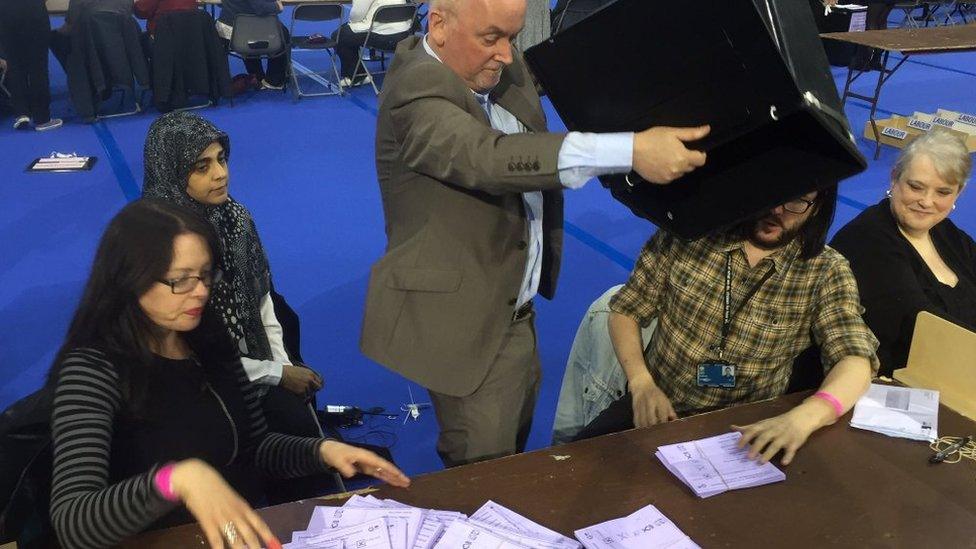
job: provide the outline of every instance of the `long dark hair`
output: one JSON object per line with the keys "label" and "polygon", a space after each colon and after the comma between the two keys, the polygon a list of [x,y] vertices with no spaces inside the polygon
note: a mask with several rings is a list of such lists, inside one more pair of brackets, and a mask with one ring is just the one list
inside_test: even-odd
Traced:
{"label": "long dark hair", "polygon": [[835,216],[838,193],[837,183],[819,190],[812,206],[815,210],[801,228],[798,234],[801,246],[800,257],[805,260],[811,259],[822,253],[826,244],[828,232]]}
{"label": "long dark hair", "polygon": [[219,257],[217,239],[210,224],[193,211],[158,200],[140,199],[127,205],[111,220],[100,241],[93,262],[91,272],[61,348],[57,354],[49,375],[49,383],[54,383],[65,355],[76,348],[95,348],[112,358],[121,378],[123,394],[129,402],[138,402],[144,397],[145,383],[144,366],[152,361],[152,349],[156,330],[155,325],[142,310],[138,300],[169,270],[172,261],[174,240],[181,234],[197,234],[205,239],[214,258]]}
{"label": "long dark hair", "polygon": [[[822,253],[826,244],[828,232],[835,215],[838,192],[837,185],[833,184],[818,191],[811,207],[813,211],[810,216],[799,230],[796,236],[801,245],[800,258],[806,260],[811,259]],[[740,223],[732,228],[731,233],[735,238],[746,240],[755,228],[757,221],[767,214],[768,210],[760,213]]]}

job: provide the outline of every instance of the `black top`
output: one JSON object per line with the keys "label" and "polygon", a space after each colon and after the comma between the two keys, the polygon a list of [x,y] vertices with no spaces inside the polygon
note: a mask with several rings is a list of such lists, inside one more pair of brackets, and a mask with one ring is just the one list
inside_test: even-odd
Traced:
{"label": "black top", "polygon": [[[109,482],[114,483],[145,472],[160,463],[197,457],[212,466],[253,506],[262,506],[262,482],[265,476],[251,464],[250,455],[241,461],[237,459],[240,448],[237,430],[249,423],[244,399],[236,380],[228,375],[216,375],[211,371],[206,372],[196,360],[177,360],[156,356],[147,369],[148,383],[152,390],[147,396],[144,413],[134,414],[124,408],[116,417],[111,449]],[[149,529],[193,521],[191,516],[180,506]]]}
{"label": "black top", "polygon": [[866,310],[865,321],[881,342],[877,353],[881,362],[880,374],[890,376],[894,370],[906,366],[916,317],[919,312],[926,311],[972,330],[976,330],[976,242],[949,219],[945,219],[930,230],[932,241],[941,258],[958,277],[959,281],[955,287],[946,286],[938,280],[915,249],[901,233],[888,203],[886,199],[862,212],[835,235],[831,245],[848,259],[858,283],[862,303]]}
{"label": "black top", "polygon": [[[163,463],[195,457],[210,463],[251,504],[259,504],[265,476],[281,478],[303,476],[328,470],[319,457],[320,439],[289,436],[268,432],[258,398],[237,358],[216,361],[197,351],[200,360],[171,360],[159,357],[145,367],[146,399],[139,406],[123,387],[130,361],[92,348],[77,348],[66,353],[58,366],[52,416],[53,456],[54,461],[51,497],[51,520],[63,548],[109,546],[143,530],[191,520],[185,509],[164,500],[152,486],[152,477]],[[220,334],[229,341],[226,331],[221,327]]]}

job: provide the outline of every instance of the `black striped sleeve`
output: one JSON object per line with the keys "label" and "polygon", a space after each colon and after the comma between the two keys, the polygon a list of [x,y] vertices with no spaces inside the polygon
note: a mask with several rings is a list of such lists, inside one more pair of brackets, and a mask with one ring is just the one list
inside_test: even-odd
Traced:
{"label": "black striped sleeve", "polygon": [[62,362],[57,381],[52,412],[53,468],[51,499],[51,520],[61,545],[66,548],[107,547],[141,531],[173,508],[174,504],[163,499],[151,485],[157,466],[143,474],[109,485],[109,460],[113,434],[113,420],[122,403],[118,374],[114,366],[98,350],[78,349],[68,354]]}
{"label": "black striped sleeve", "polygon": [[322,462],[318,449],[325,439],[293,436],[269,432],[264,418],[257,387],[249,381],[243,368],[238,362],[235,370],[238,383],[244,395],[249,423],[248,447],[246,451],[252,452],[255,465],[270,475],[277,478],[295,478],[333,470]]}

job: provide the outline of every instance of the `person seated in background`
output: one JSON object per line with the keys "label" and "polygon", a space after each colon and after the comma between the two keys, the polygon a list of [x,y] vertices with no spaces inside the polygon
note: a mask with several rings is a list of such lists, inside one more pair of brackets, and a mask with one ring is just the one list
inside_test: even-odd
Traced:
{"label": "person seated in background", "polygon": [[50,31],[50,49],[66,73],[68,72],[68,58],[72,50],[72,36],[73,22],[79,18],[82,11],[88,10],[117,13],[121,15],[131,16],[133,11],[133,0],[70,0],[64,22],[62,26]]}
{"label": "person seated in background", "polygon": [[848,259],[858,284],[867,324],[879,339],[880,374],[887,376],[906,365],[917,313],[925,310],[976,332],[976,242],[948,218],[965,186],[972,167],[972,159],[962,139],[947,131],[934,130],[917,138],[903,150],[894,165],[886,198],[863,211],[836,234],[831,245]]}
{"label": "person seated in background", "polygon": [[368,451],[323,438],[289,436],[268,431],[255,390],[241,366],[236,345],[216,314],[220,305],[208,303],[212,287],[222,279],[218,236],[208,222],[190,210],[163,201],[142,199],[126,206],[111,220],[99,244],[87,284],[48,378],[55,390],[52,414],[53,465],[51,497],[51,521],[62,547],[105,547],[148,529],[198,520],[211,547],[281,547],[267,526],[251,508],[262,503],[262,480],[265,475],[284,478],[323,472],[332,468],[349,477],[360,471],[400,487],[411,483],[393,464]]}
{"label": "person seated in background", "polygon": [[[796,452],[814,431],[839,419],[867,389],[877,365],[876,340],[863,321],[855,280],[844,257],[824,244],[836,206],[836,185],[817,192],[807,193],[729,231],[685,243],[660,230],[645,246],[627,283],[610,301],[610,334],[615,353],[626,374],[628,395],[617,401],[579,435],[579,439],[633,426],[645,427],[702,412],[780,396],[788,386],[794,360],[814,342],[819,346],[826,376],[817,393],[784,414],[734,429],[743,433],[740,445],[751,444],[750,457],[767,461],[783,450],[782,464],[790,464]],[[656,316],[658,324],[645,354],[639,329]]]}
{"label": "person seated in background", "polygon": [[[888,18],[895,5],[897,0],[869,0],[861,3],[867,6],[865,14],[865,30],[884,30],[888,28]],[[856,70],[880,70],[883,50],[861,46],[857,46],[853,65]],[[822,5],[831,7],[844,3],[837,0],[822,0]],[[929,8],[927,3],[920,3],[919,7],[924,7],[925,16],[928,16]]]}
{"label": "person seated in background", "polygon": [[0,41],[5,47],[0,53],[0,72],[6,73],[4,87],[8,90],[15,119],[13,127],[17,129],[28,129],[32,124],[37,131],[56,129],[62,125],[62,120],[50,117],[50,95],[48,65],[48,50],[50,34],[49,16],[43,0],[7,0],[0,3]]}
{"label": "person seated in background", "polygon": [[[374,15],[381,6],[407,4],[406,0],[353,0],[348,22],[341,25],[331,37],[337,41],[336,49],[340,62],[340,86],[347,87],[369,84],[372,79],[362,70],[353,78],[359,59],[359,49],[364,43],[373,22]],[[399,41],[411,34],[413,22],[402,23],[379,23],[373,29],[373,33],[370,39],[371,45],[392,50]]]}
{"label": "person seated in background", "polygon": [[145,172],[142,196],[163,200],[193,210],[208,220],[220,239],[220,260],[225,276],[212,288],[212,299],[216,312],[239,347],[243,367],[262,402],[265,415],[272,430],[294,435],[319,436],[321,431],[308,399],[324,385],[321,376],[310,368],[292,363],[284,344],[282,327],[274,312],[270,267],[252,218],[248,210],[229,195],[229,169],[230,141],[226,134],[198,115],[187,112],[172,112],[160,116],[150,127],[144,148]]}
{"label": "person seated in background", "polygon": [[[284,7],[280,0],[222,0],[221,5],[221,12],[215,24],[218,35],[229,46],[232,37],[235,18],[239,15],[274,16],[283,11]],[[244,64],[247,71],[255,80],[261,89],[280,90],[285,86],[288,58],[287,54],[267,59],[267,71],[263,65],[261,59],[245,59]],[[286,43],[290,37],[286,28],[281,24],[281,29]]]}
{"label": "person seated in background", "polygon": [[[198,5],[197,0],[135,0],[133,6],[133,10],[136,16],[147,21],[146,26],[147,31],[144,36],[149,40],[144,40],[144,46],[150,44],[155,35],[156,19],[166,13],[177,11],[185,11],[198,9]],[[151,50],[147,49],[147,53]]]}

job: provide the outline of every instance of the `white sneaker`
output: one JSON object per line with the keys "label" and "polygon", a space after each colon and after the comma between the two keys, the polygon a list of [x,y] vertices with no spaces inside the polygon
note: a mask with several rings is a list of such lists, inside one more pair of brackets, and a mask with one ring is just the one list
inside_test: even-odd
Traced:
{"label": "white sneaker", "polygon": [[48,122],[34,126],[36,131],[44,131],[51,130],[59,128],[63,125],[63,121],[58,118],[51,118]]}
{"label": "white sneaker", "polygon": [[27,129],[31,122],[30,118],[27,116],[21,116],[17,117],[14,123],[13,128],[18,130],[23,129]]}
{"label": "white sneaker", "polygon": [[358,78],[354,81],[348,77],[344,77],[339,80],[339,85],[344,88],[351,87],[356,87],[372,83],[372,79],[370,75],[366,75]]}

